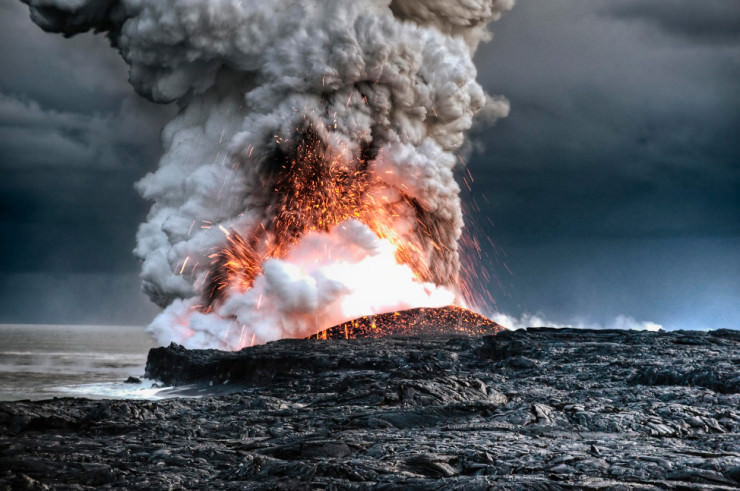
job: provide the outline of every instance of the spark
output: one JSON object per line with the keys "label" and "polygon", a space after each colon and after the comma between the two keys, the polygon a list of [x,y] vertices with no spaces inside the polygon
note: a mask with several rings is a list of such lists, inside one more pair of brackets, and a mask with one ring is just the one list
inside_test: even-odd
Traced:
{"label": "spark", "polygon": [[[397,196],[392,200],[375,190],[388,188],[382,177],[369,169],[369,159],[361,152],[348,152],[343,148],[335,148],[324,142],[317,131],[309,124],[298,136],[293,150],[282,161],[274,163],[274,172],[263,185],[272,190],[270,197],[271,218],[244,229],[227,229],[222,225],[217,225],[225,237],[225,243],[212,251],[208,270],[203,276],[202,312],[212,312],[233,292],[243,293],[252,288],[266,261],[271,258],[284,259],[309,232],[328,233],[347,220],[358,220],[393,249],[391,254],[396,264],[410,267],[410,280],[422,284],[420,291],[430,299],[439,285],[449,285],[450,300],[457,298],[460,306],[468,306],[468,286],[433,269],[433,257],[442,257],[453,252],[440,240],[438,219],[407,195],[403,183],[393,193]],[[303,266],[330,260],[333,251],[325,251],[303,259]],[[382,281],[383,274],[367,274],[368,281]],[[260,292],[256,304],[257,310],[263,307],[263,296]],[[347,340],[353,337],[351,328],[342,333]],[[416,224],[412,232],[407,231],[409,218]],[[382,331],[377,323],[371,322],[367,328]],[[362,311],[360,307],[353,307],[354,311]],[[283,141],[276,135],[274,141]]]}
{"label": "spark", "polygon": [[190,259],[190,256],[187,256],[185,259],[179,272],[180,275],[182,275]]}
{"label": "spark", "polygon": [[455,326],[455,331],[465,335],[497,334],[505,328],[481,315],[464,308],[454,306],[442,308],[422,308],[384,314],[365,316],[319,332],[309,337],[309,339],[323,340],[338,339],[377,338],[392,335],[403,334],[412,330],[423,332],[428,328],[432,333],[436,326]]}

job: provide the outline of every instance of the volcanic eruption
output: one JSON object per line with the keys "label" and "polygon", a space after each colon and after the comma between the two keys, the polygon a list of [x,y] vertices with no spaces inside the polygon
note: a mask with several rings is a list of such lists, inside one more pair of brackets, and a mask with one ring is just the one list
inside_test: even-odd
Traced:
{"label": "volcanic eruption", "polygon": [[164,310],[148,328],[163,345],[172,341],[191,347],[235,349],[285,337],[305,337],[354,318],[407,309],[471,304],[470,292],[462,286],[459,245],[463,224],[459,188],[453,174],[466,131],[481,111],[491,120],[508,114],[507,100],[486,95],[478,83],[472,58],[479,43],[490,37],[486,25],[512,6],[514,0],[285,0],[274,2],[251,0],[27,0],[33,20],[45,30],[71,35],[91,30],[104,32],[129,66],[130,82],[141,95],[160,103],[177,102],[181,111],[163,130],[164,153],[156,170],[139,181],[136,189],[153,204],[146,220],[139,228],[135,253],[140,258],[144,292]]}

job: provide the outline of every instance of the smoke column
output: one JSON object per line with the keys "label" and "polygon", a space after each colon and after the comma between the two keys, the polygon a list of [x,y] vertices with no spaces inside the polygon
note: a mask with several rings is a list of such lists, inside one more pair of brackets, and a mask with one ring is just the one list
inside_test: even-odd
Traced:
{"label": "smoke column", "polygon": [[483,111],[489,119],[507,115],[507,100],[486,95],[477,81],[472,57],[479,43],[490,38],[486,25],[512,6],[515,0],[282,0],[22,0],[29,5],[33,21],[46,30],[70,35],[91,30],[105,32],[130,68],[130,82],[141,95],[161,103],[177,102],[181,111],[163,130],[164,153],[156,170],[136,184],[142,196],[153,203],[145,223],[139,227],[135,254],[140,258],[144,292],[164,310],[148,327],[160,343],[178,342],[186,346],[235,349],[280,338],[305,336],[358,316],[420,306],[440,306],[463,301],[459,286],[459,241],[463,225],[459,189],[453,175],[457,155],[475,115]]}

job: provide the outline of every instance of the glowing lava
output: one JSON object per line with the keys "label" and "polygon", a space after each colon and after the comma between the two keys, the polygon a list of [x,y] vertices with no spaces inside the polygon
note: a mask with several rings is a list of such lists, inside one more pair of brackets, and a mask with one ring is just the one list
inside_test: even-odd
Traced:
{"label": "glowing lava", "polygon": [[420,307],[441,307],[460,302],[456,277],[441,279],[429,268],[434,255],[445,254],[445,248],[435,240],[433,215],[425,213],[414,199],[385,184],[365,156],[347,157],[347,152],[325,145],[310,126],[303,134],[295,150],[269,172],[270,202],[266,207],[272,218],[245,231],[218,227],[225,234],[225,244],[210,254],[211,264],[203,279],[202,297],[173,303],[153,323],[153,332],[164,331],[167,325],[179,326],[173,340],[169,329],[169,340],[192,347],[207,345],[236,349],[285,337],[305,337],[332,326],[360,317]]}
{"label": "glowing lava", "polygon": [[[437,241],[433,232],[437,225],[414,199],[387,186],[376,176],[368,161],[368,155],[346,157],[346,152],[333,149],[323,143],[315,130],[309,127],[303,134],[293,155],[289,155],[269,172],[273,200],[266,208],[272,212],[272,217],[266,224],[260,223],[244,236],[238,231],[223,230],[227,237],[227,245],[211,255],[212,263],[207,282],[204,310],[209,312],[231,286],[243,292],[252,287],[257,276],[262,273],[262,263],[271,258],[285,258],[308,232],[329,233],[338,225],[356,220],[362,223],[384,243],[378,245],[386,255],[390,246],[397,263],[408,265],[419,283],[433,282],[438,285],[455,286],[458,278],[438,278],[428,265],[431,261],[429,254],[445,254],[445,247]],[[300,258],[299,267],[305,271],[304,261],[316,263],[332,260],[333,251],[324,249]],[[408,215],[408,210],[413,210],[415,224],[419,231],[409,234],[410,224],[404,222],[404,215]],[[364,271],[359,267],[354,274],[361,274],[369,281],[382,272]],[[387,288],[387,282],[379,282],[373,286]],[[336,257],[337,268],[341,268],[342,257]],[[369,261],[378,267],[377,261]]]}
{"label": "glowing lava", "polygon": [[154,322],[153,331],[157,332],[158,323],[180,326],[174,341],[189,346],[216,345],[230,350],[285,337],[304,337],[355,318],[420,307],[441,307],[462,302],[457,289],[457,276],[442,278],[429,267],[434,256],[448,252],[435,238],[435,217],[423,211],[414,199],[385,184],[367,159],[368,155],[347,157],[347,153],[325,144],[310,126],[303,134],[294,151],[268,173],[271,203],[266,207],[272,218],[245,231],[219,227],[225,235],[225,244],[210,254],[211,264],[204,278],[201,298],[175,302]]}
{"label": "glowing lava", "polygon": [[344,323],[319,332],[309,337],[317,340],[338,339],[376,338],[388,336],[421,336],[445,334],[474,335],[496,334],[506,328],[478,314],[463,308],[451,306],[440,308],[421,308],[362,317]]}

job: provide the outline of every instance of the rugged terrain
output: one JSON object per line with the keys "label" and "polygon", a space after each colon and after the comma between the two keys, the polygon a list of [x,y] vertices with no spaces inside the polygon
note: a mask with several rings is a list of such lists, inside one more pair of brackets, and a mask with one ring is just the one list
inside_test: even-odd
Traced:
{"label": "rugged terrain", "polygon": [[232,353],[187,350],[177,346],[151,350],[147,368],[149,376],[219,395],[151,401],[95,401],[71,399],[0,404],[0,488],[86,487],[287,488],[476,489],[619,489],[632,488],[736,489],[740,484],[740,333],[736,331],[654,333],[650,332],[561,330],[539,328],[487,336],[435,335],[365,339],[285,340]]}

